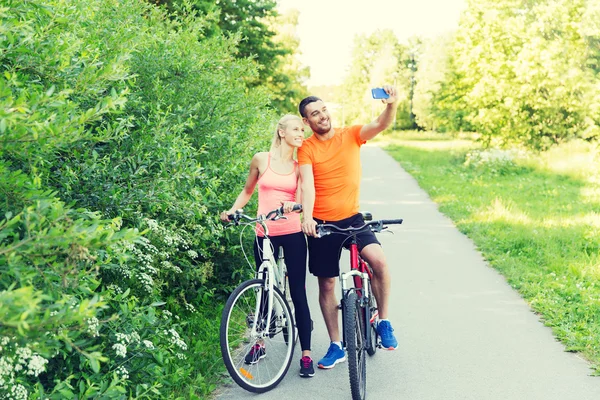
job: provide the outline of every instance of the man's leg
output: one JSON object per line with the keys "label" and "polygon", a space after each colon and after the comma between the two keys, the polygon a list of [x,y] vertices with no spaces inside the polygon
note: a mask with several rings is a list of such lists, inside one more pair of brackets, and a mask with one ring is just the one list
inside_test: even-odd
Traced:
{"label": "man's leg", "polygon": [[380,337],[382,347],[391,350],[397,348],[398,343],[395,337],[393,328],[388,320],[388,316],[389,296],[391,283],[391,279],[383,251],[379,244],[372,243],[364,247],[360,254],[369,264],[373,270],[373,278],[371,284],[372,289],[376,299],[379,312],[379,321],[377,326],[377,330]]}
{"label": "man's leg", "polygon": [[378,244],[369,244],[361,250],[361,255],[369,264],[373,270],[373,278],[371,284],[376,299],[379,312],[379,319],[386,319],[388,316],[388,303],[391,284],[391,278],[382,247]]}
{"label": "man's leg", "polygon": [[345,361],[345,351],[341,348],[338,319],[338,303],[335,294],[335,282],[336,278],[322,277],[318,277],[319,287],[319,302],[331,342],[326,355],[317,363],[319,368],[324,369],[329,369],[334,367],[337,363]]}
{"label": "man's leg", "polygon": [[336,278],[324,277],[318,277],[319,289],[319,301],[322,313],[331,342],[339,342],[340,340],[338,318],[338,303],[335,294],[335,282]]}

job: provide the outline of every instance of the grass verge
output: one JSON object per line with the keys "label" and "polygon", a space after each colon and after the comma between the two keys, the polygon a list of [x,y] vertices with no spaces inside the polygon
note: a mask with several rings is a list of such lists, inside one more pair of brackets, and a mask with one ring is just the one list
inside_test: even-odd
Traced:
{"label": "grass verge", "polygon": [[390,133],[379,140],[379,144],[407,170],[438,205],[441,212],[453,220],[459,230],[471,238],[488,262],[505,276],[510,285],[517,290],[569,351],[578,352],[589,360],[595,375],[600,375],[600,148],[586,143],[573,143],[558,147],[549,152],[537,154],[514,150],[482,150],[467,137],[459,139],[430,133],[413,133]]}

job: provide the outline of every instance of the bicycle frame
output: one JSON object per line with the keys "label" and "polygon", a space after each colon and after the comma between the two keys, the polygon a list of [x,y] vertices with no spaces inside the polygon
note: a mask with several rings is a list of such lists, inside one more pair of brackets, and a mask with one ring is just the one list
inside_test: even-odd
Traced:
{"label": "bicycle frame", "polygon": [[[258,224],[264,229],[265,235],[259,250],[259,264],[254,278],[241,283],[233,290],[223,309],[220,326],[220,346],[225,366],[233,380],[243,388],[251,392],[260,393],[270,390],[281,382],[290,367],[297,336],[290,299],[288,298],[286,269],[282,250],[273,249],[266,221],[270,220],[274,221],[284,217],[283,206],[266,214],[259,215],[255,218],[244,214],[241,209],[227,217],[233,226]],[[273,349],[267,362],[258,362],[266,356],[266,347]],[[301,205],[295,205],[291,211],[301,210]],[[253,266],[246,256],[249,266]]]}
{"label": "bicycle frame", "polygon": [[[350,246],[350,271],[340,273],[340,283],[342,294],[342,299],[346,298],[349,291],[353,290],[357,292],[360,302],[359,306],[366,310],[371,294],[369,288],[369,280],[372,278],[371,273],[366,265],[366,262],[360,257],[355,237],[353,234]],[[367,343],[369,343],[371,333],[369,329],[365,329]],[[347,280],[352,277],[354,281],[354,287],[350,287]],[[376,316],[372,316],[367,313],[368,322],[371,323]],[[346,347],[346,341],[344,329],[342,329],[344,347]],[[346,321],[342,321],[343,327]]]}
{"label": "bicycle frame", "polygon": [[[263,241],[262,256],[263,260],[257,272],[257,278],[263,277],[266,282],[267,292],[267,309],[268,311],[266,317],[267,324],[270,323],[273,312],[273,287],[277,284],[278,288],[284,280],[284,273],[282,263],[276,262],[270,240],[268,236],[268,229],[265,223],[263,226],[265,234]],[[262,293],[258,292],[257,295],[259,299],[256,304],[255,314],[256,316],[260,315],[261,301]],[[252,336],[257,336],[256,324],[256,320],[251,332]],[[281,260],[283,256],[283,249],[279,248],[278,260]],[[266,333],[263,330],[263,335]]]}
{"label": "bicycle frame", "polygon": [[[361,290],[362,296],[368,298],[370,295],[368,285],[368,281],[371,277],[367,267],[366,268],[365,261],[359,256],[358,247],[353,238],[353,241],[350,246],[350,266],[351,268],[349,272],[342,272],[340,275],[340,283],[342,290],[342,296],[349,290],[353,289],[348,287],[347,279],[354,276],[360,280],[358,282],[355,280],[355,289]],[[360,287],[357,287],[356,283],[361,282],[360,283]]]}

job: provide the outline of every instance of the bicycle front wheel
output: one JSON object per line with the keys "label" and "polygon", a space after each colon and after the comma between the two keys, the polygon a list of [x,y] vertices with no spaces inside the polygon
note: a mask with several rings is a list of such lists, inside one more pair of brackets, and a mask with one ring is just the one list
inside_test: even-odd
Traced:
{"label": "bicycle front wheel", "polygon": [[[295,311],[295,307],[291,297],[291,294],[289,282],[289,277],[287,271],[287,267],[283,261],[283,259],[279,259],[278,264],[280,269],[283,273],[284,278],[282,288],[282,292],[284,295],[286,301],[290,307],[291,312],[294,316]],[[284,338],[287,344],[290,338],[290,332],[285,327],[283,330]],[[298,338],[298,330],[294,328],[294,333],[292,339],[296,345]]]}
{"label": "bicycle front wheel", "polygon": [[254,279],[243,283],[235,289],[228,299],[222,314],[220,330],[220,341],[222,357],[230,375],[237,384],[248,391],[259,393],[265,392],[275,387],[282,380],[289,369],[293,354],[294,342],[287,340],[284,336],[284,332],[294,332],[294,323],[290,308],[279,289],[274,286],[272,317],[270,321],[266,321],[268,312],[266,302],[267,297],[264,280]]}
{"label": "bicycle front wheel", "polygon": [[359,400],[365,399],[366,393],[366,351],[365,322],[363,315],[362,308],[358,306],[358,298],[356,292],[350,292],[345,299],[343,312],[344,314],[344,329],[348,358],[348,366],[352,399]]}

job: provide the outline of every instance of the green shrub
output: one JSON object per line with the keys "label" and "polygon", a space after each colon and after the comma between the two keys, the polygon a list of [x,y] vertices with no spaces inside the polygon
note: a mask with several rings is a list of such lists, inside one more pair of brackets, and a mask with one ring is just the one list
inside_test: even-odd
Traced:
{"label": "green shrub", "polygon": [[199,398],[212,390],[221,365],[217,344],[219,305],[227,292],[248,269],[235,261],[236,246],[225,251],[228,236],[216,217],[225,204],[230,204],[238,192],[252,154],[268,144],[273,115],[264,108],[270,102],[264,90],[245,87],[246,77],[257,74],[253,62],[235,59],[236,40],[222,37],[203,38],[204,17],[190,12],[171,15],[141,0],[6,0],[0,11],[0,302],[0,397],[31,398]]}

